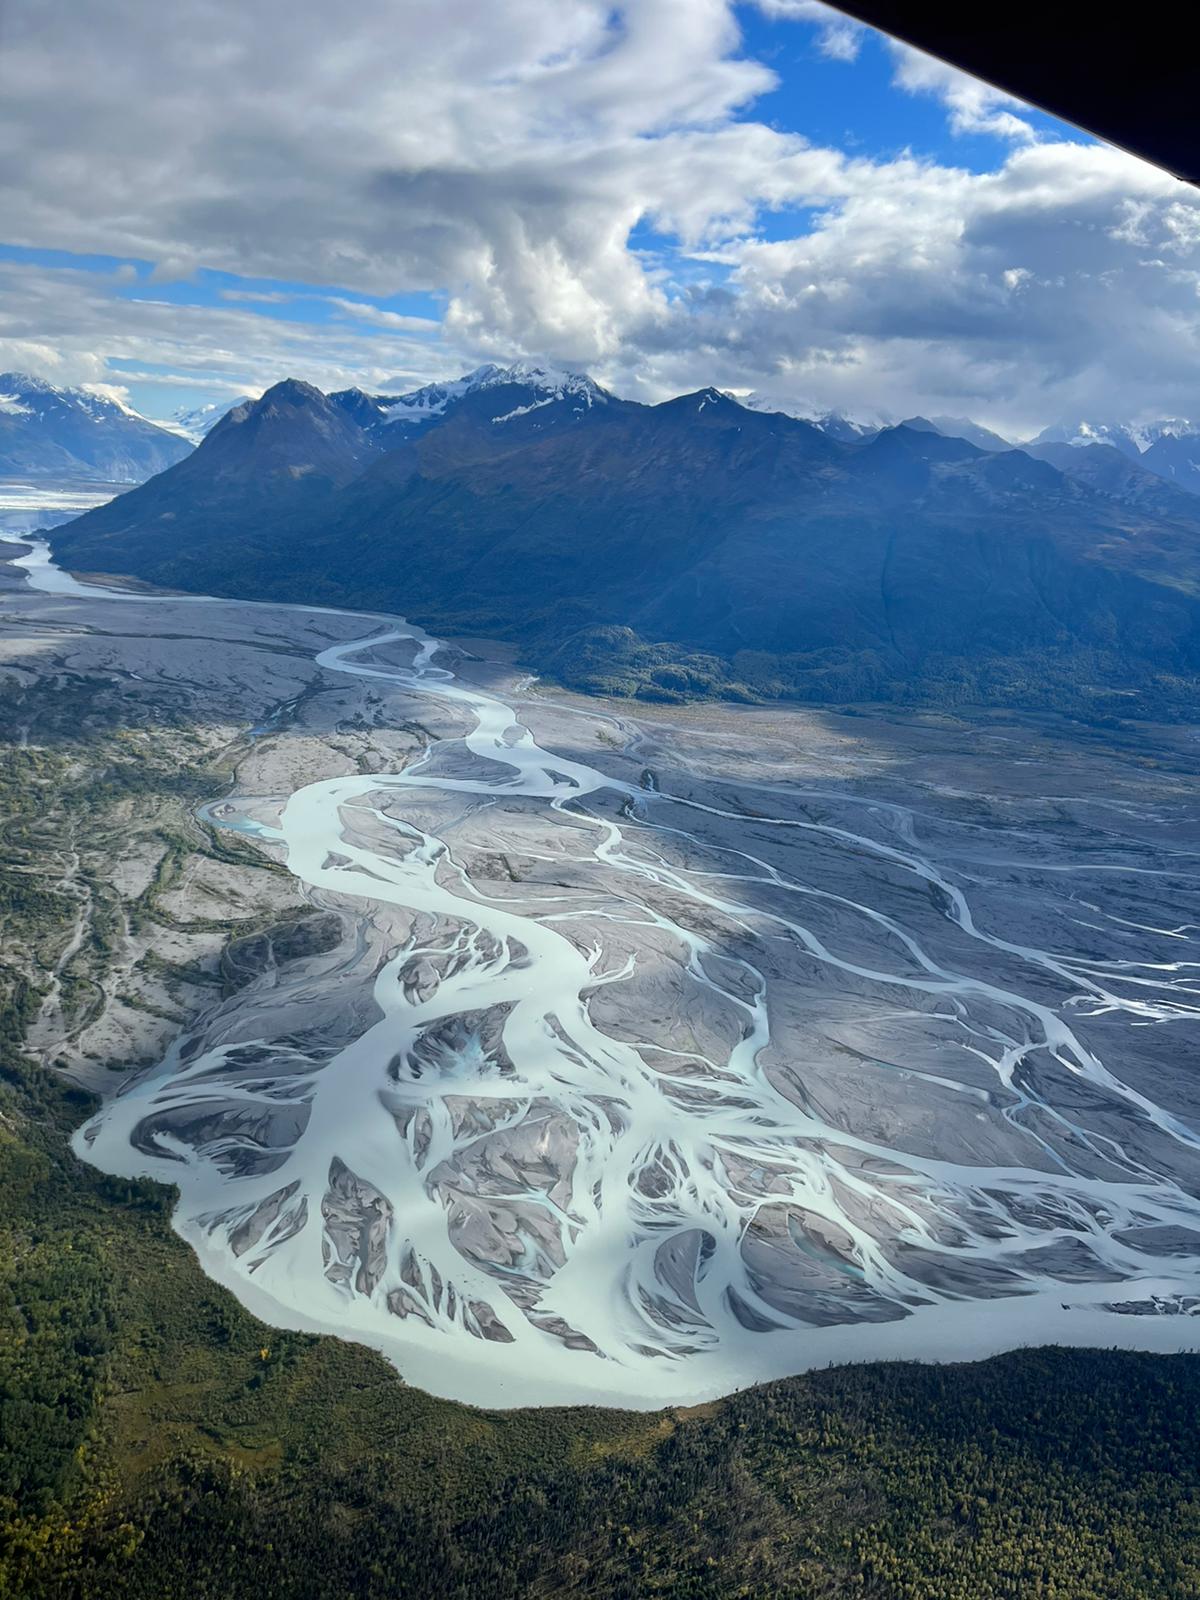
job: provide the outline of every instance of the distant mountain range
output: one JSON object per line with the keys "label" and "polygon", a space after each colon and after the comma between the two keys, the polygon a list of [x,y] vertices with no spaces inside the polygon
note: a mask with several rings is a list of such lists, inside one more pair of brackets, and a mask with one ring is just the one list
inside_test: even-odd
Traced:
{"label": "distant mountain range", "polygon": [[114,397],[82,388],[61,388],[22,373],[0,374],[0,478],[22,478],[32,481],[138,483],[176,463],[192,449],[192,442],[141,416]]}
{"label": "distant mountain range", "polygon": [[[904,419],[902,425],[964,439],[986,450],[997,451],[1019,448],[1038,453],[1044,445],[1063,445],[1079,450],[1103,446],[1116,450],[1151,473],[1200,494],[1200,425],[1187,419],[1164,419],[1138,426],[1084,419],[1054,424],[1026,442],[1008,438],[965,417],[940,415],[928,418],[919,415]],[[869,437],[896,423],[891,418],[857,419],[836,411],[822,413],[782,400],[776,401],[755,393],[742,402],[753,410],[781,411],[807,421],[843,442]],[[1087,477],[1095,469],[1090,466],[1082,470]]]}
{"label": "distant mountain range", "polygon": [[[940,416],[929,418],[914,415],[901,425],[967,440],[985,450],[998,451],[1022,448],[1091,483],[1103,470],[1094,459],[1082,458],[1079,453],[1091,450],[1114,450],[1148,474],[1200,495],[1200,425],[1187,419],[1166,419],[1138,426],[1089,420],[1054,424],[1027,442],[1013,441],[964,417]],[[843,441],[869,437],[888,424],[851,419],[836,411],[807,417],[817,427]],[[746,403],[755,409],[773,409],[804,416],[804,411],[794,411],[786,404],[771,404],[754,395]],[[1049,446],[1057,447],[1053,456],[1046,451]]]}
{"label": "distant mountain range", "polygon": [[[251,401],[247,395],[177,409],[168,419],[146,418],[103,389],[59,387],[25,373],[0,374],[0,476],[60,481],[67,478],[109,483],[139,483],[184,456],[187,446],[198,445],[228,413]],[[1101,469],[1096,461],[1073,460],[1061,449],[1051,456],[1044,446],[1114,449],[1148,473],[1200,495],[1200,426],[1185,419],[1168,419],[1138,426],[1087,420],[1055,424],[1023,444],[960,416],[908,417],[898,424],[882,415],[858,419],[837,411],[821,411],[756,393],[737,401],[747,409],[793,416],[841,443],[860,442],[896,425],[963,439],[993,453],[1020,447],[1092,482]],[[354,387],[329,396],[386,446],[440,418],[466,394],[511,383],[526,385],[540,408],[568,394],[580,411],[612,398],[588,376],[523,361],[508,367],[488,364],[459,379],[392,393],[370,394]]]}
{"label": "distant mountain range", "polygon": [[123,572],[184,589],[392,609],[446,631],[481,631],[516,638],[530,664],[578,687],[670,700],[705,694],[1052,706],[1093,717],[1189,712],[1200,672],[1200,500],[1109,445],[1044,444],[1027,451],[945,435],[929,418],[843,439],[808,421],[745,406],[711,387],[652,407],[614,397],[585,376],[528,365],[480,371],[406,395],[329,394],[292,379],[225,414],[193,453],[152,480],[53,532],[54,551],[73,570]]}
{"label": "distant mountain range", "polygon": [[230,400],[212,401],[195,408],[184,407],[175,411],[169,421],[158,424],[180,435],[194,445],[199,443],[228,412],[239,405],[248,403],[251,397],[242,395]]}

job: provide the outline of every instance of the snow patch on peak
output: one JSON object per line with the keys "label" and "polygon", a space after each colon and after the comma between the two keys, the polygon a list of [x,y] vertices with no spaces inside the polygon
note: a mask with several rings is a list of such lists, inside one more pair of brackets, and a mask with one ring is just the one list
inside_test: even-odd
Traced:
{"label": "snow patch on peak", "polygon": [[0,375],[0,389],[11,397],[22,399],[38,394],[50,394],[71,393],[72,391],[58,389],[46,380],[29,374],[17,372],[8,372]]}
{"label": "snow patch on peak", "polygon": [[454,382],[450,387],[456,387],[461,383],[464,392],[487,386],[491,383],[501,381],[505,369],[490,363],[482,365]]}
{"label": "snow patch on peak", "polygon": [[1049,443],[1066,443],[1076,447],[1082,447],[1098,444],[1109,445],[1136,461],[1144,451],[1131,429],[1121,424],[1085,419],[1076,422],[1063,422],[1046,428],[1031,442],[1035,445]]}
{"label": "snow patch on peak", "polygon": [[711,386],[699,392],[699,403],[697,407],[697,412],[702,412],[709,406],[733,405],[740,406],[741,402],[734,396]]}
{"label": "snow patch on peak", "polygon": [[443,415],[449,405],[467,394],[502,381],[502,369],[490,364],[480,367],[457,379],[425,384],[417,389],[395,396],[381,396],[384,418],[389,421],[410,418],[425,420]]}
{"label": "snow patch on peak", "polygon": [[519,361],[505,368],[493,367],[486,369],[488,376],[473,383],[474,388],[492,387],[504,384],[517,384],[530,387],[554,399],[573,397],[581,398],[587,406],[606,403],[611,396],[586,374],[532,361]]}
{"label": "snow patch on peak", "polygon": [[1161,439],[1190,437],[1200,432],[1200,424],[1185,418],[1171,418],[1129,427],[1128,431],[1143,453],[1147,451]]}
{"label": "snow patch on peak", "polygon": [[493,424],[500,424],[542,408],[555,402],[557,395],[547,395],[527,405],[517,407],[502,415],[492,418]]}
{"label": "snow patch on peak", "polygon": [[429,384],[409,393],[394,398],[384,397],[382,414],[385,421],[390,422],[406,418],[423,420],[441,416],[452,401],[461,397],[467,390],[468,378],[443,384]]}
{"label": "snow patch on peak", "polygon": [[1078,422],[1062,422],[1044,430],[1031,443],[1065,443],[1078,447],[1096,444],[1106,444],[1114,447],[1135,461],[1163,442],[1190,438],[1200,434],[1200,424],[1186,418],[1164,418],[1135,424],[1085,419]]}
{"label": "snow patch on peak", "polygon": [[494,420],[505,421],[545,403],[569,399],[586,408],[608,402],[610,395],[587,375],[532,361],[519,361],[507,366],[486,364],[455,380],[429,384],[395,397],[384,397],[384,417],[389,421],[407,419],[423,421],[442,416],[451,404],[469,394],[501,386],[518,386],[534,390],[539,399],[528,406],[520,407]]}

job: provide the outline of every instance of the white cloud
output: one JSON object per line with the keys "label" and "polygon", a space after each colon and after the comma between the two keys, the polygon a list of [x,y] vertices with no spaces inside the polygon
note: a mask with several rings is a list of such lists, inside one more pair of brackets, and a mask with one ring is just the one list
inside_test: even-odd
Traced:
{"label": "white cloud", "polygon": [[437,320],[394,312],[366,303],[330,296],[326,302],[356,320],[391,330],[418,333],[435,333],[442,326]]}
{"label": "white cloud", "polygon": [[[728,281],[690,299],[641,341],[640,380],[666,392],[701,371],[724,388],[746,387],[848,409],[969,413],[1016,432],[1031,431],[1059,415],[1109,410],[1124,415],[1195,414],[1200,363],[1200,252],[1192,251],[1186,268],[1167,251],[1200,220],[1200,199],[1160,172],[1103,147],[1043,144],[1019,148],[996,173],[978,174],[905,159],[886,164],[843,163],[840,195],[809,235],[775,242],[747,240],[724,253],[737,263]],[[1117,225],[1132,200],[1138,205],[1143,238],[1133,243]]]}
{"label": "white cloud", "polygon": [[818,50],[829,59],[848,63],[857,60],[866,31],[862,25],[818,0],[757,0],[758,6],[767,16],[777,20],[799,21],[814,24],[818,27]]}
{"label": "white cloud", "polygon": [[906,93],[935,97],[946,107],[951,128],[956,133],[982,133],[1023,142],[1035,138],[1033,127],[1019,112],[1027,110],[1019,100],[897,39],[871,29],[818,0],[754,0],[760,10],[771,19],[810,23],[818,28],[817,49],[830,60],[848,63],[857,60],[868,33],[880,39],[894,58],[893,84]]}
{"label": "white cloud", "polygon": [[[145,384],[168,389],[182,389],[193,391],[198,387],[195,374],[140,370],[126,367],[122,372],[128,384]],[[261,394],[263,386],[208,376],[202,387],[216,394],[242,395],[247,394],[256,397]]]}
{"label": "white cloud", "polygon": [[297,297],[293,291],[265,291],[246,289],[223,288],[219,291],[221,299],[231,302],[270,305],[281,305],[295,302]]}
{"label": "white cloud", "polygon": [[[301,375],[329,390],[360,382],[380,382],[398,372],[415,378],[454,375],[475,362],[477,352],[447,344],[431,348],[429,338],[338,323],[321,325],[262,316],[242,305],[188,306],[164,300],[115,298],[103,275],[82,270],[0,262],[0,369],[30,370],[62,383],[136,383],[195,388],[215,393],[259,391],[287,375]],[[53,325],[56,343],[48,345],[39,333]]]}
{"label": "white cloud", "polygon": [[[1077,407],[1196,412],[1200,198],[1173,179],[1105,147],[1037,139],[1003,95],[897,46],[897,80],[907,92],[938,96],[962,131],[990,131],[1012,142],[994,173],[914,160],[856,158],[754,119],[754,100],[776,84],[771,69],[744,57],[728,0],[503,0],[363,0],[335,24],[319,0],[177,0],[168,8],[153,0],[5,0],[5,49],[0,60],[0,213],[11,241],[154,262],[153,279],[134,302],[112,273],[0,267],[0,345],[5,361],[84,381],[125,381],[104,358],[240,390],[294,371],[324,385],[449,375],[486,357],[532,354],[589,366],[614,386],[647,398],[708,382],[856,408],[967,412],[1008,427],[1032,426]],[[187,308],[165,291],[200,265],[258,280],[223,290],[223,304]],[[370,302],[431,289],[447,298],[442,328]],[[829,26],[829,14],[807,0],[759,0],[765,10]],[[761,214],[797,214],[796,237],[768,242],[757,236]],[[303,319],[323,290],[339,315],[316,326]]]}
{"label": "white cloud", "polygon": [[932,95],[947,107],[952,129],[957,133],[985,133],[1020,142],[1032,142],[1036,136],[1030,123],[1016,112],[1025,108],[1017,99],[943,62],[899,41],[888,40],[895,61],[894,82],[908,93]]}
{"label": "white cloud", "polygon": [[127,385],[96,382],[90,382],[83,385],[87,392],[112,401],[120,406],[129,407],[130,403],[130,393]]}

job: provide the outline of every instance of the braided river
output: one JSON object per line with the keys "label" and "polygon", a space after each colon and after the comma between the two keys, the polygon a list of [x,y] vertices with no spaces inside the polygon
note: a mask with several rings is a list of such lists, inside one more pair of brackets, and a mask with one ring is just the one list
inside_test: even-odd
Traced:
{"label": "braided river", "polygon": [[[76,1135],[79,1154],[106,1171],[176,1184],[175,1225],[212,1275],[267,1321],[354,1338],[381,1348],[415,1385],[483,1405],[688,1403],[832,1361],[890,1358],[962,1359],[1034,1342],[1190,1349],[1200,1297],[1200,838],[1187,792],[1011,798],[947,788],[706,771],[702,739],[672,741],[624,710],[549,709],[532,684],[489,687],[462,674],[460,657],[402,621],[362,617],[363,634],[314,653],[319,680],[372,693],[378,716],[454,720],[402,766],[303,783],[268,813],[233,792],[206,814],[272,851],[341,929],[335,947],[273,963],[189,1024],[158,1065],[128,1081]],[[209,602],[124,594],[57,573],[41,545],[21,563],[36,589],[122,611]],[[591,759],[574,725],[612,726]]]}

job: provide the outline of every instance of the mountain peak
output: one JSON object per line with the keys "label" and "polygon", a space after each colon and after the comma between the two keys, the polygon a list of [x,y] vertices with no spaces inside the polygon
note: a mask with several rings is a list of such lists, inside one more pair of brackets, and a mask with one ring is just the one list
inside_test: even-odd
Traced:
{"label": "mountain peak", "polygon": [[352,427],[336,403],[319,389],[303,380],[288,377],[271,386],[257,399],[248,398],[228,409],[208,431],[202,443],[207,444],[216,439],[226,439],[236,430],[249,423],[258,429],[293,419],[297,422],[320,419],[340,425]]}
{"label": "mountain peak", "polygon": [[1045,428],[1030,443],[1037,445],[1053,443],[1065,443],[1078,446],[1100,443],[1113,446],[1135,462],[1142,453],[1142,448],[1129,428],[1121,424],[1084,419],[1075,422],[1062,421]]}
{"label": "mountain peak", "polygon": [[137,483],[173,464],[189,451],[190,443],[131,409],[120,389],[100,384],[62,388],[43,378],[15,371],[0,374],[0,475],[72,477],[122,484]]}
{"label": "mountain peak", "polygon": [[705,413],[728,415],[746,410],[739,400],[729,393],[710,385],[696,391],[681,395],[662,404],[685,412],[692,411],[698,415]]}
{"label": "mountain peak", "polygon": [[932,433],[940,433],[941,431],[931,420],[921,415],[915,415],[901,420],[898,426],[910,429],[914,431]]}
{"label": "mountain peak", "polygon": [[1014,446],[1007,439],[965,417],[937,416],[929,418],[919,414],[905,419],[900,425],[914,431],[937,434],[947,438],[964,440],[983,450],[993,453],[1003,453],[1011,450]]}
{"label": "mountain peak", "polygon": [[1011,440],[991,429],[983,426],[966,417],[956,416],[936,415],[929,419],[934,428],[944,436],[962,438],[984,450],[995,453],[1011,451],[1014,447]]}
{"label": "mountain peak", "polygon": [[269,388],[259,399],[248,401],[227,412],[205,437],[185,466],[198,472],[211,471],[230,481],[259,478],[265,483],[282,478],[290,481],[305,477],[327,483],[343,483],[360,470],[379,447],[368,429],[319,389],[302,380],[287,378]]}
{"label": "mountain peak", "polygon": [[1200,424],[1185,418],[1164,418],[1156,421],[1131,427],[1129,431],[1144,452],[1163,439],[1176,439],[1196,436],[1200,431]]}
{"label": "mountain peak", "polygon": [[18,393],[72,393],[77,392],[68,388],[58,388],[47,380],[27,373],[11,371],[0,375],[0,390],[7,392],[12,391]]}
{"label": "mountain peak", "polygon": [[913,419],[881,430],[858,447],[859,457],[879,463],[922,463],[932,467],[935,463],[973,460],[987,454],[982,448],[960,437],[948,437],[931,425],[918,426],[925,419]]}
{"label": "mountain peak", "polygon": [[250,403],[265,406],[272,403],[291,405],[289,406],[317,404],[324,407],[328,402],[323,392],[304,380],[288,377],[275,384],[265,391],[260,401]]}
{"label": "mountain peak", "polygon": [[573,414],[582,415],[594,406],[608,404],[613,397],[586,374],[535,361],[523,360],[504,366],[488,363],[454,380],[433,382],[407,392],[378,398],[384,422],[408,426],[409,431],[441,417],[470,397],[482,397],[492,390],[523,390],[515,406],[505,399],[506,410],[490,419],[496,423],[506,422],[557,402],[566,402]]}
{"label": "mountain peak", "polygon": [[606,403],[610,395],[586,373],[528,360],[520,360],[506,367],[492,367],[479,370],[487,377],[477,377],[470,387],[479,388],[511,383],[527,386],[559,398],[569,395],[585,397],[587,404]]}

